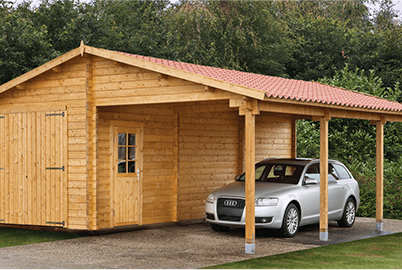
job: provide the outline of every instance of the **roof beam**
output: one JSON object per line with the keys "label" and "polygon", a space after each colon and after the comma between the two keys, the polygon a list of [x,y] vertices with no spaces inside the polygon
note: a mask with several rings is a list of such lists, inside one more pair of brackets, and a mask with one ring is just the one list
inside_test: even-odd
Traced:
{"label": "roof beam", "polygon": [[[398,122],[402,122],[402,116],[398,114],[388,111],[384,111],[372,112],[372,110],[353,108],[340,108],[342,107],[335,108],[321,107],[313,106],[316,104],[297,104],[270,102],[259,102],[259,107],[260,111],[280,113],[303,116],[308,116],[319,122],[319,118],[325,116],[325,112],[328,110],[331,118],[361,119],[363,120],[380,121],[384,118],[384,121]],[[235,100],[230,100],[230,107],[236,107],[241,105],[241,99],[237,99]]]}

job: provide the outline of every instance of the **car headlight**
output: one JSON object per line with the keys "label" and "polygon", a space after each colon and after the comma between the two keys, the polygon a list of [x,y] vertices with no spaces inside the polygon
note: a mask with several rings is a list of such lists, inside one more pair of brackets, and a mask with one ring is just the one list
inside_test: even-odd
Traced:
{"label": "car headlight", "polygon": [[258,206],[276,206],[278,203],[279,199],[277,198],[261,197],[259,198],[257,198],[256,202],[255,200],[255,205]]}
{"label": "car headlight", "polygon": [[214,194],[209,194],[207,200],[208,203],[214,203],[214,198],[215,200]]}

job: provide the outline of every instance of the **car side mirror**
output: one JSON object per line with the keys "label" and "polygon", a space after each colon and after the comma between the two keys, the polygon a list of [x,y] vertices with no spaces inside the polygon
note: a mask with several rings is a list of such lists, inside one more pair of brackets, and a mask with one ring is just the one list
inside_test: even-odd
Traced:
{"label": "car side mirror", "polygon": [[305,176],[304,183],[307,185],[318,184],[317,180],[316,179]]}

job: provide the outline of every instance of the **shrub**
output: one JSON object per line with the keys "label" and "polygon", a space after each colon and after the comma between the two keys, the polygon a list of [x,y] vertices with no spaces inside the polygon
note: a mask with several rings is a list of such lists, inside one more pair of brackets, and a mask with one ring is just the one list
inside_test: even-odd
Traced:
{"label": "shrub", "polygon": [[[402,169],[399,162],[394,162],[384,161],[384,194],[383,217],[391,219],[402,219],[402,193],[401,195],[402,187]],[[355,165],[350,167],[352,173],[355,177],[359,184],[360,190],[360,206],[356,216],[365,217],[376,217],[376,185],[375,166],[370,165],[363,166]]]}

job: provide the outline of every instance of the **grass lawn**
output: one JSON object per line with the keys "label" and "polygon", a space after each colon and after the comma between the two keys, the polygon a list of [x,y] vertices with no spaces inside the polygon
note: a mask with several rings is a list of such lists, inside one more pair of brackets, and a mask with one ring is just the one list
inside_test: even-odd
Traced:
{"label": "grass lawn", "polygon": [[0,228],[0,248],[21,245],[45,242],[68,239],[83,237],[82,235],[67,233],[58,232],[38,231],[24,229],[6,228]]}
{"label": "grass lawn", "polygon": [[215,266],[210,268],[228,268],[232,269],[257,268],[262,268],[266,269],[273,268],[282,268],[293,269],[297,268],[308,269],[332,269],[336,268],[349,269],[396,269],[402,269],[402,233],[394,234],[355,241],[351,242],[320,247],[311,249],[248,260]]}

